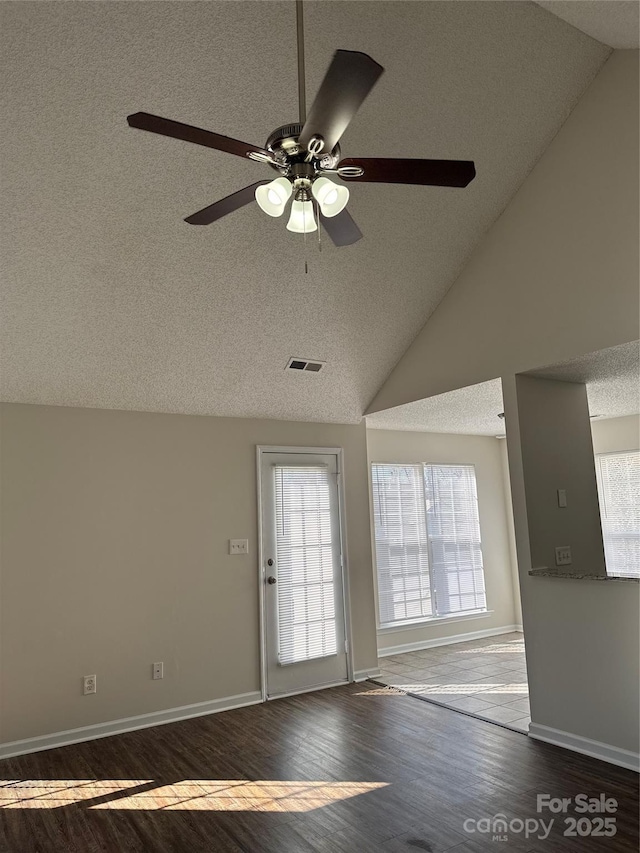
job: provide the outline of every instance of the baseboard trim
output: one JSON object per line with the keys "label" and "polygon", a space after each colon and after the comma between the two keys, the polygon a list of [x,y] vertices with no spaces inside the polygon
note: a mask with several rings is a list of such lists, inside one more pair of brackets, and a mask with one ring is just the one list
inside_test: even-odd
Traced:
{"label": "baseboard trim", "polygon": [[228,697],[144,714],[54,733],[42,736],[0,744],[0,759],[41,751],[164,724],[234,709],[260,703],[263,699],[258,691]]}
{"label": "baseboard trim", "polygon": [[529,736],[534,739],[551,744],[619,766],[640,773],[640,755],[633,752],[554,728],[531,722],[529,728]]}
{"label": "baseboard trim", "polygon": [[270,695],[267,696],[267,701],[275,701],[281,699],[291,698],[297,696],[305,694],[347,685],[349,683],[347,679],[310,686],[305,688],[285,693]]}
{"label": "baseboard trim", "polygon": [[436,647],[495,636],[507,633],[512,633],[517,631],[521,631],[521,626],[513,625],[508,625],[500,627],[488,629],[426,640],[409,643],[383,648],[378,650],[378,657],[380,658],[415,651],[423,650]]}
{"label": "baseboard trim", "polygon": [[379,667],[373,669],[354,671],[354,682],[358,683],[381,675]]}

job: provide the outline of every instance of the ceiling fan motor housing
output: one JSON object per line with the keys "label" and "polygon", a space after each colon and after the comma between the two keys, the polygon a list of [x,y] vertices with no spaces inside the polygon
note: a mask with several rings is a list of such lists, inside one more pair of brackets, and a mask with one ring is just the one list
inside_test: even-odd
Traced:
{"label": "ceiling fan motor housing", "polygon": [[[275,170],[288,176],[291,174],[291,167],[299,163],[304,163],[307,156],[307,150],[300,146],[298,140],[303,126],[298,123],[284,125],[273,131],[268,137],[265,148],[272,153],[278,164],[270,164]],[[340,147],[337,143],[330,154],[324,154],[319,158],[312,158],[311,163],[313,165],[312,174],[324,170],[336,168],[341,156]]]}

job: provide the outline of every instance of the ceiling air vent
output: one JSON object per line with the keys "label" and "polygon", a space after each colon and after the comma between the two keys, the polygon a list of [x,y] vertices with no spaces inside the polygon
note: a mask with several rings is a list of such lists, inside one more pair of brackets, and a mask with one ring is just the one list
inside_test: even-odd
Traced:
{"label": "ceiling air vent", "polygon": [[317,373],[321,371],[325,365],[325,362],[314,361],[295,357],[290,359],[286,367],[286,370],[295,371],[303,371]]}

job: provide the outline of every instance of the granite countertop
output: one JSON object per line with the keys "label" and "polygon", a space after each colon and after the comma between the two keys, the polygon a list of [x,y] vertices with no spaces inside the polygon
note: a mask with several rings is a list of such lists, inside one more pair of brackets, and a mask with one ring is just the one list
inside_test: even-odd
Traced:
{"label": "granite countertop", "polygon": [[636,576],[620,575],[605,575],[582,573],[575,571],[568,572],[560,571],[546,567],[529,570],[528,575],[535,577],[546,577],[568,579],[589,580],[640,583],[640,575]]}

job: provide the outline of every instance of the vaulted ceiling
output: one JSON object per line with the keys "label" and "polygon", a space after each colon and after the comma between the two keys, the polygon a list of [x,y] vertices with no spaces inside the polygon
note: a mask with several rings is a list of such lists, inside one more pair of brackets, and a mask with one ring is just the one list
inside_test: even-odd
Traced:
{"label": "vaulted ceiling", "polygon": [[[504,421],[498,416],[503,410],[501,379],[498,378],[382,411],[366,417],[367,428],[429,432],[473,434],[504,437]],[[528,371],[529,375],[562,381],[582,383],[586,385],[590,413],[593,418],[607,419],[627,416],[640,413],[640,387],[639,382],[640,342],[635,341],[580,356],[566,362]]]}
{"label": "vaulted ceiling", "polygon": [[541,6],[595,39],[616,49],[638,49],[640,45],[640,2],[636,0],[534,0]]}
{"label": "vaulted ceiling", "polygon": [[[522,2],[310,2],[306,4],[308,99],[312,98],[335,48],[367,51],[387,70],[342,139],[343,155],[475,159],[477,178],[466,190],[353,184],[349,209],[366,237],[356,245],[339,249],[288,233],[282,220],[268,218],[253,204],[211,226],[189,227],[182,217],[258,179],[274,176],[267,166],[127,128],[126,115],[142,109],[262,145],[273,128],[297,119],[295,11],[293,2],[206,2],[194,3],[2,3],[2,259],[2,398],[10,401],[219,415],[358,422],[369,401],[457,276],[469,254],[511,198],[608,56],[609,49],[535,4]],[[284,369],[291,355],[327,362],[320,375],[287,373]]]}

